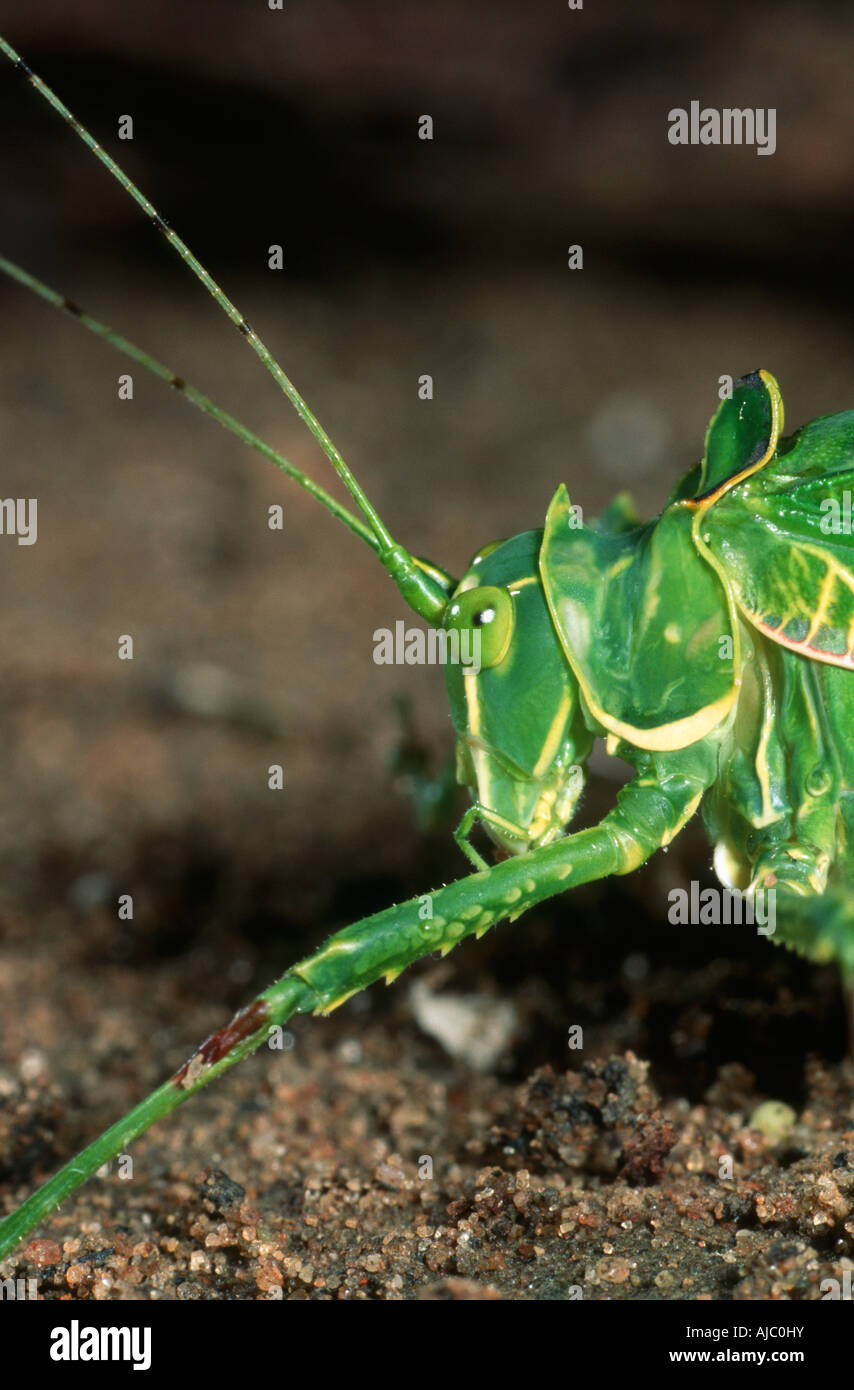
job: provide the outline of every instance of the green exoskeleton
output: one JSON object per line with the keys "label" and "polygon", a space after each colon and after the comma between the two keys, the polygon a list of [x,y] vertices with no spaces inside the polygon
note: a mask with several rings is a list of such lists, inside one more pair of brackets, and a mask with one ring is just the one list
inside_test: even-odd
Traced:
{"label": "green exoskeleton", "polygon": [[[581,526],[562,485],[549,506],[544,526],[481,549],[459,582],[395,541],[325,433],[259,337],[152,205],[9,45],[0,39],[0,51],[71,126],[135,200],[219,303],[299,412],[354,498],[360,515],[350,512],[287,460],[167,368],[7,260],[0,268],[157,375],[294,478],[371,547],[412,609],[430,625],[478,639],[479,662],[444,668],[456,736],[458,777],[473,801],[456,834],[475,871],[445,887],[381,911],[336,934],[203,1043],[173,1076],[0,1223],[0,1258],[72,1191],[155,1121],[263,1042],[295,1012],[327,1011],[382,977],[391,982],[408,965],[582,883],[634,871],[702,809],[723,883],[737,890],[779,889],[777,940],[816,960],[838,960],[849,990],[854,982],[854,908],[851,904],[854,759],[847,732],[854,726],[854,547],[845,530],[826,527],[826,505],[852,483],[854,411],[816,421],[782,438],[783,411],[777,384],[764,370],[740,379],[711,420],[701,461],[681,480],[657,518],[642,524],[624,495],[597,521]],[[568,834],[595,740],[636,769],[610,813],[595,827]],[[498,847],[500,861],[489,867],[467,838],[478,821]]]}
{"label": "green exoskeleton", "polygon": [[669,842],[701,805],[722,883],[741,892],[776,888],[784,908],[776,939],[818,960],[838,959],[849,985],[854,981],[854,908],[848,907],[848,845],[854,829],[853,764],[846,733],[854,716],[854,549],[843,529],[830,527],[828,501],[840,498],[851,477],[854,412],[817,421],[782,439],[783,408],[777,383],[762,370],[738,381],[709,424],[702,461],[679,483],[659,517],[641,525],[625,496],[590,526],[579,526],[564,486],[557,489],[543,527],[481,552],[455,591],[445,623],[490,623],[479,674],[446,667],[461,775],[475,801],[464,825],[478,816],[499,845],[516,855],[556,841],[571,820],[581,785],[579,774],[597,737],[638,772],[601,825],[615,846],[615,872],[628,872]]}

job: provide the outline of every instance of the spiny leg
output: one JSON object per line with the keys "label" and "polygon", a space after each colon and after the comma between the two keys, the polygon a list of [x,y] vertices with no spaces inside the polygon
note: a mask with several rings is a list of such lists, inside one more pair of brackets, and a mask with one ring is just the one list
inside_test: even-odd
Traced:
{"label": "spiny leg", "polygon": [[383,977],[390,984],[409,964],[437,950],[445,954],[469,934],[480,936],[490,927],[576,885],[631,871],[662,845],[669,842],[695,806],[703,787],[687,776],[665,786],[630,784],[620,792],[617,807],[598,825],[366,918],[334,935],[317,953],[296,965],[207,1040],[175,1074],[49,1180],[0,1225],[0,1260],[4,1259],[31,1230],[110,1159],[195,1092],[270,1038],[273,1029],[284,1024],[295,1012],[329,1012],[351,996]]}

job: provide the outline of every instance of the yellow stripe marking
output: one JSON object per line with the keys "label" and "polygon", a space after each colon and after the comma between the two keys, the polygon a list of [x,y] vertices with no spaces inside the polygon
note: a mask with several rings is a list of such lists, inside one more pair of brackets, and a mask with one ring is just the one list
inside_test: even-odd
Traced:
{"label": "yellow stripe marking", "polygon": [[628,553],[613,563],[606,571],[606,579],[614,579],[624,570],[633,563],[634,557],[634,553]]}
{"label": "yellow stripe marking", "polygon": [[320,1006],[314,1010],[314,1014],[326,1016],[342,1005],[351,997],[362,990],[362,986],[356,986],[354,989],[350,990],[328,1003]]}
{"label": "yellow stripe marking", "polygon": [[703,792],[696,795],[689,803],[679,820],[666,832],[661,841],[661,846],[668,846],[675,837],[696,812],[702,799]]}
{"label": "yellow stripe marking", "polygon": [[571,705],[568,691],[564,690],[558,710],[546,736],[541,755],[537,762],[533,771],[533,778],[541,778],[551,765],[561,744],[566,721]]}
{"label": "yellow stripe marking", "polygon": [[757,461],[725,481],[710,495],[701,499],[686,499],[676,505],[686,506],[701,516],[723,495],[761,469],[769,462],[776,450],[778,439],[783,427],[784,419],[783,404],[778,385],[774,377],[766,369],[760,369],[758,373],[768,391],[771,408],[771,426],[768,444],[764,453]]}
{"label": "yellow stripe marking", "polygon": [[647,730],[636,728],[611,716],[594,701],[588,689],[576,672],[586,700],[593,714],[608,731],[638,747],[651,751],[671,751],[685,747],[703,738],[722,721],[731,708],[736,696],[735,686],[721,699],[700,709],[693,714],[671,723]]}
{"label": "yellow stripe marking", "polygon": [[755,765],[757,777],[762,793],[762,810],[759,820],[754,822],[757,828],[761,828],[772,823],[778,818],[774,813],[771,805],[770,788],[770,772],[767,761],[767,752],[771,731],[771,720],[766,710],[765,717],[755,759]]}
{"label": "yellow stripe marking", "polygon": [[805,641],[809,645],[827,615],[831,598],[836,582],[836,578],[829,563],[820,592],[815,614],[810,625]]}

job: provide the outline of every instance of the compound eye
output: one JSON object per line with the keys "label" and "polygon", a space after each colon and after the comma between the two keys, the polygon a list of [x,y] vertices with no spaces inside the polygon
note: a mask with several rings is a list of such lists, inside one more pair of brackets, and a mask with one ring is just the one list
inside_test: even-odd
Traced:
{"label": "compound eye", "polygon": [[506,589],[493,586],[480,586],[460,594],[450,603],[445,618],[444,627],[462,632],[466,630],[470,632],[471,652],[476,655],[479,644],[479,664],[481,669],[495,666],[504,658],[510,645],[515,617],[513,600]]}

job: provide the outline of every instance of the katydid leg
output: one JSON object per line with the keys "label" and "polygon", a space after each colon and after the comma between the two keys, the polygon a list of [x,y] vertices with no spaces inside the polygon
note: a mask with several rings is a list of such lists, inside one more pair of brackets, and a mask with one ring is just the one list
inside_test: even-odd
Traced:
{"label": "katydid leg", "polygon": [[636,781],[623,788],[616,807],[598,825],[375,914],[335,934],[315,954],[295,966],[204,1043],[175,1074],[49,1180],[0,1224],[0,1260],[6,1257],[25,1236],[102,1166],[194,1093],[258,1047],[295,1013],[330,1011],[383,976],[390,983],[405,967],[437,950],[445,954],[467,935],[481,935],[490,927],[572,887],[632,870],[675,834],[703,790],[693,775],[674,776],[662,784]]}

